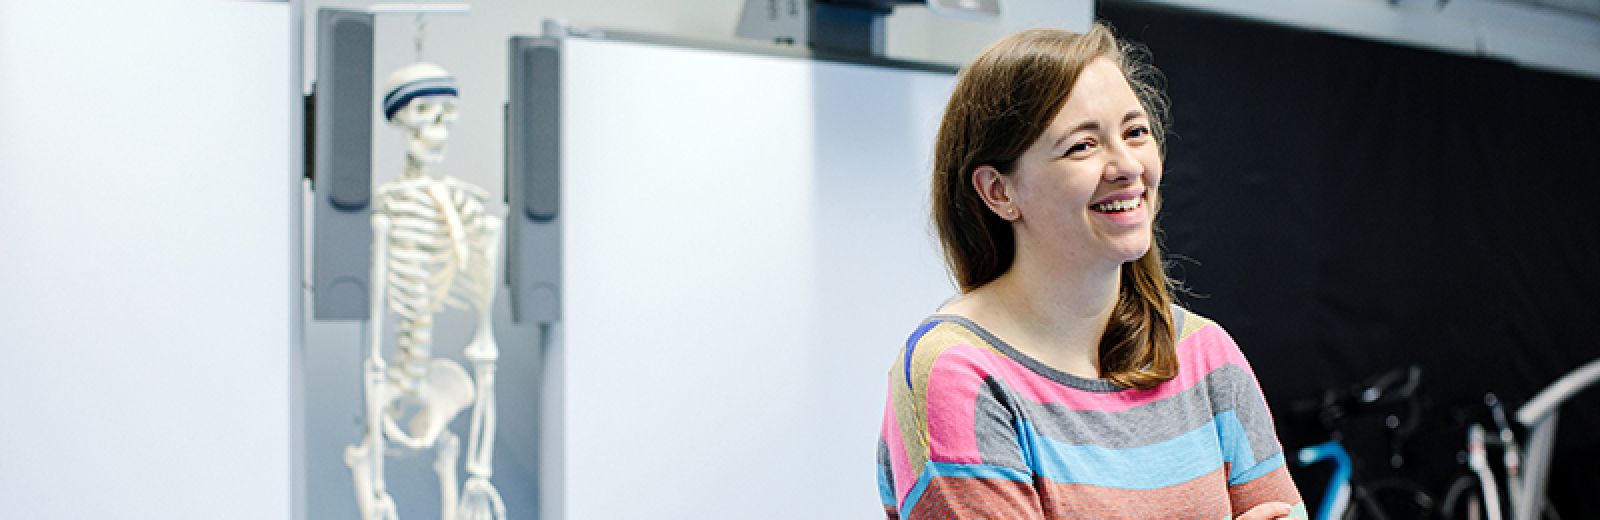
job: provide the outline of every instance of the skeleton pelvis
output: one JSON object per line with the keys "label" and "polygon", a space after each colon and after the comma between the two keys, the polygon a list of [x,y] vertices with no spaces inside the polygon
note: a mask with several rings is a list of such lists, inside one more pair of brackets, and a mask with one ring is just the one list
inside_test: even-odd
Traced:
{"label": "skeleton pelvis", "polygon": [[475,395],[475,389],[471,378],[463,367],[450,359],[433,359],[429,364],[429,369],[414,394],[401,397],[398,409],[391,411],[391,418],[400,419],[409,411],[411,416],[407,430],[403,434],[410,439],[396,439],[406,443],[415,442],[430,445],[446,429],[452,419],[473,402]]}

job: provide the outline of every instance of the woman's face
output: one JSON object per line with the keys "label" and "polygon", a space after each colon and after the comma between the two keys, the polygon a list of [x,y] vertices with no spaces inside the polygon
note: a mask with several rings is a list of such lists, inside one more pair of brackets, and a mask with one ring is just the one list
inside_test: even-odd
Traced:
{"label": "woman's face", "polygon": [[1041,249],[1048,255],[1066,255],[1089,261],[1130,262],[1144,255],[1150,247],[1154,214],[1152,207],[1163,171],[1159,149],[1152,132],[1149,117],[1116,63],[1105,57],[1094,59],[1080,74],[1065,103],[1041,137],[1024,152],[1011,176],[1011,199],[1020,215],[1018,237],[1027,247]]}

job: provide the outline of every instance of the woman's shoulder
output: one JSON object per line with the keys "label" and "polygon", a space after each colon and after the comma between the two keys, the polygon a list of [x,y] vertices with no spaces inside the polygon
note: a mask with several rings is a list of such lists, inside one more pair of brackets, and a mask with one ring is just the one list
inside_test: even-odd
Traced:
{"label": "woman's shoulder", "polygon": [[932,360],[952,351],[996,353],[1004,342],[979,323],[983,319],[985,308],[984,299],[978,295],[979,291],[959,294],[945,301],[933,314],[929,315],[914,329],[905,342],[906,355],[916,359]]}
{"label": "woman's shoulder", "polygon": [[916,326],[906,338],[891,370],[898,382],[913,390],[925,388],[925,383],[936,369],[948,378],[959,373],[981,378],[992,373],[997,353],[993,337],[969,319],[960,315],[938,313],[929,316]]}
{"label": "woman's shoulder", "polygon": [[981,351],[994,351],[994,338],[968,318],[957,314],[937,313],[926,317],[907,337],[903,345],[902,357],[918,361],[933,361],[953,349],[958,350],[975,349]]}
{"label": "woman's shoulder", "polygon": [[1244,364],[1243,353],[1229,332],[1218,321],[1177,305],[1173,305],[1173,319],[1177,348],[1180,360],[1205,361],[1204,365],[1228,364]]}
{"label": "woman's shoulder", "polygon": [[1176,339],[1181,342],[1194,337],[1198,333],[1212,329],[1218,332],[1227,333],[1217,321],[1177,304],[1171,304],[1171,320],[1174,326]]}

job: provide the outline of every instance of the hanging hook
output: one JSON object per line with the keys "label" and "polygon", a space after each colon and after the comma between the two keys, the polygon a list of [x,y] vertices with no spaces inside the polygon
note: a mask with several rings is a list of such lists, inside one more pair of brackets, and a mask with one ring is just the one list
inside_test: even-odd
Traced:
{"label": "hanging hook", "polygon": [[415,15],[415,32],[414,36],[415,58],[414,62],[422,62],[426,25],[421,4],[421,0],[417,0],[418,10]]}
{"label": "hanging hook", "polygon": [[426,25],[422,14],[416,14],[414,42],[415,54],[415,62],[421,62],[423,54]]}
{"label": "hanging hook", "polygon": [[413,14],[415,27],[414,38],[414,49],[416,61],[421,62],[426,38],[426,14],[469,14],[471,5],[463,2],[427,2],[423,0],[414,0],[410,2],[382,2],[373,4],[367,7],[366,11],[375,14]]}

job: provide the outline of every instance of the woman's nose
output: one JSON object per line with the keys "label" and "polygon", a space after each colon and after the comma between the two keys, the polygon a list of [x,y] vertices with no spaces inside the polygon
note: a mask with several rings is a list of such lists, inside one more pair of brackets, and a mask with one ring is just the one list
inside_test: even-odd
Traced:
{"label": "woman's nose", "polygon": [[1108,147],[1109,156],[1103,172],[1103,180],[1114,183],[1126,182],[1132,178],[1142,173],[1142,165],[1126,145],[1116,142]]}

